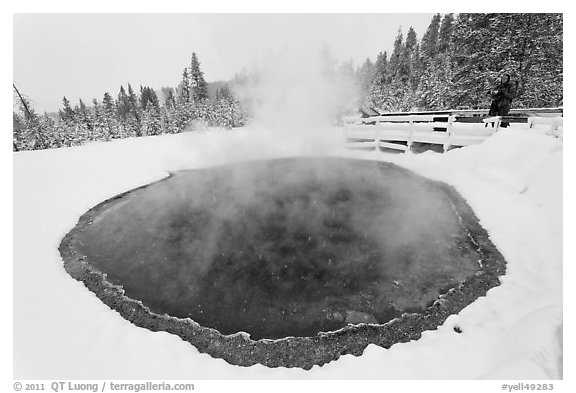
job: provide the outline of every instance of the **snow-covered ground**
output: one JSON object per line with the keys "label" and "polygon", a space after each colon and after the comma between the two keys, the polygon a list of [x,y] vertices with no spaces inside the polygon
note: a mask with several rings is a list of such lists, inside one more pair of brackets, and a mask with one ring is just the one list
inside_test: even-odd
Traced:
{"label": "snow-covered ground", "polygon": [[[259,129],[189,133],[95,143],[79,147],[14,154],[14,259],[13,263],[14,295],[14,379],[265,379],[536,379],[561,378],[562,284],[562,142],[537,132],[515,129],[503,129],[480,145],[454,150],[444,154],[431,153],[398,155],[345,150],[341,145],[341,131],[332,129],[298,138],[287,138]],[[168,171],[202,167],[248,159],[313,154],[339,155],[392,161],[423,175],[452,184],[467,200],[508,262],[508,272],[501,280],[503,284],[447,320],[437,331],[425,332],[419,341],[395,345],[387,350],[370,344],[361,358],[347,355],[332,363],[306,371],[298,369],[271,369],[258,365],[247,368],[235,366],[203,354],[177,336],[136,327],[98,300],[95,295],[65,273],[58,250],[61,239],[76,223],[80,215],[103,200],[122,192],[167,176]],[[455,325],[463,331],[460,335],[454,331]]]}

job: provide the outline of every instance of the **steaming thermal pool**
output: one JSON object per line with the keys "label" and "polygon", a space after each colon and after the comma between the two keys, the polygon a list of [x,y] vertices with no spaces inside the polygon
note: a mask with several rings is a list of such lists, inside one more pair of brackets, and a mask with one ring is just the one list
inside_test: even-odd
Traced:
{"label": "steaming thermal pool", "polygon": [[370,342],[384,347],[418,338],[422,331],[434,329],[446,319],[499,283],[498,276],[504,273],[504,261],[469,207],[452,187],[420,177],[393,164],[340,158],[293,158],[251,162],[175,173],[171,177],[104,202],[85,214],[60,245],[67,271],[94,291],[102,300],[138,326],[175,333],[201,350],[234,364],[303,367],[326,363],[345,353],[360,354]]}

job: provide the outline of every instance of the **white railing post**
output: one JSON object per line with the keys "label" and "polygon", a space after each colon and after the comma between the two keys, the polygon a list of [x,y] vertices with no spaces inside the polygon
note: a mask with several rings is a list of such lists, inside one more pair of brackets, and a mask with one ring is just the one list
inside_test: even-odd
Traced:
{"label": "white railing post", "polygon": [[407,143],[407,148],[406,153],[412,150],[411,149],[411,148],[413,141],[414,126],[413,115],[409,116],[409,135]]}
{"label": "white railing post", "polygon": [[375,129],[375,140],[374,138],[375,144],[375,152],[379,152],[380,150],[380,127],[378,127],[378,123],[377,121],[374,125]]}
{"label": "white railing post", "polygon": [[446,131],[446,135],[443,147],[443,151],[446,152],[449,150],[450,146],[451,137],[453,125],[454,119],[455,121],[455,116],[451,115],[448,119],[447,129]]}

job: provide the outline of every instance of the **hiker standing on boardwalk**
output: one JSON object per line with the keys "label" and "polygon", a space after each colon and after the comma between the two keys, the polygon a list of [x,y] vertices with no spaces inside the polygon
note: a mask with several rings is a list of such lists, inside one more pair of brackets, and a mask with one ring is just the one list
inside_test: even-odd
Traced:
{"label": "hiker standing on boardwalk", "polygon": [[[509,112],[512,100],[516,96],[517,88],[517,82],[511,82],[510,74],[503,74],[499,83],[491,93],[493,98],[488,116],[506,116]],[[508,122],[502,122],[500,127],[508,127]]]}

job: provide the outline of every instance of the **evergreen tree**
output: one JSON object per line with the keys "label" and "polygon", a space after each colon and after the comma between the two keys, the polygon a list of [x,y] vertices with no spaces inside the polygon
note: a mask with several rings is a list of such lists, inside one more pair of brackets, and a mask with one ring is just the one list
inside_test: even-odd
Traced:
{"label": "evergreen tree", "polygon": [[440,14],[435,14],[427,30],[422,39],[420,50],[422,56],[426,59],[435,57],[438,52],[438,40],[439,30],[441,18]]}
{"label": "evergreen tree", "polygon": [[358,69],[356,73],[356,77],[360,92],[361,101],[361,105],[367,105],[366,99],[369,93],[371,84],[374,77],[375,67],[370,58],[367,58],[363,64]]}
{"label": "evergreen tree", "polygon": [[440,53],[444,53],[449,50],[451,44],[454,21],[453,13],[449,13],[443,17],[438,36],[438,50]]}
{"label": "evergreen tree", "polygon": [[403,39],[403,34],[399,28],[398,34],[395,40],[394,45],[394,49],[389,61],[390,72],[392,76],[398,75],[399,69],[401,65],[401,58],[404,50]]}
{"label": "evergreen tree", "polygon": [[405,46],[408,51],[412,52],[415,50],[417,43],[417,35],[413,27],[410,27],[408,31],[406,39]]}
{"label": "evergreen tree", "polygon": [[372,83],[369,92],[367,102],[370,106],[377,108],[381,107],[382,104],[388,94],[387,86],[391,83],[392,77],[388,60],[387,51],[378,54],[375,62]]}
{"label": "evergreen tree", "polygon": [[180,102],[176,102],[175,108],[167,108],[167,114],[168,132],[173,134],[183,132],[187,124],[187,120],[184,113],[184,103]]}
{"label": "evergreen tree", "polygon": [[389,63],[387,53],[386,51],[379,53],[376,59],[374,75],[374,82],[379,85],[383,85],[391,82],[391,75]]}
{"label": "evergreen tree", "polygon": [[71,106],[69,101],[64,95],[63,100],[63,109],[59,111],[60,120],[66,123],[73,123],[75,120],[75,115],[74,111]]}
{"label": "evergreen tree", "polygon": [[183,69],[182,79],[179,86],[179,93],[178,98],[180,103],[186,103],[190,102],[191,95],[190,94],[190,80],[187,67]]}
{"label": "evergreen tree", "polygon": [[92,117],[89,110],[85,104],[82,100],[83,99],[79,99],[79,104],[76,110],[75,109],[76,117],[76,122],[84,125],[87,129],[91,131],[93,128],[93,124]]}
{"label": "evergreen tree", "polygon": [[116,118],[116,109],[115,104],[113,99],[107,91],[104,95],[102,102],[102,114],[106,132],[106,139],[114,138],[118,138],[120,136],[120,132]]}
{"label": "evergreen tree", "polygon": [[150,105],[154,106],[157,110],[159,107],[159,101],[156,93],[152,88],[148,87],[142,87],[142,85],[140,89],[141,93],[140,100],[141,106],[143,111],[145,111],[149,105]]}
{"label": "evergreen tree", "polygon": [[26,126],[22,117],[22,116],[15,112],[13,112],[13,151],[15,152],[23,150],[26,150],[27,136]]}
{"label": "evergreen tree", "polygon": [[36,150],[50,148],[50,142],[47,133],[42,124],[38,115],[35,111],[28,99],[22,96],[18,93],[20,100],[19,106],[20,114],[15,116],[13,114],[13,125],[16,126],[13,130],[13,151],[28,150]]}
{"label": "evergreen tree", "polygon": [[167,108],[174,108],[176,104],[176,102],[174,94],[174,90],[173,88],[169,88],[163,87],[162,90],[163,95],[165,98],[164,102],[164,106]]}
{"label": "evergreen tree", "polygon": [[106,140],[108,133],[105,123],[103,114],[102,109],[97,100],[98,99],[93,99],[93,125],[94,125],[93,129],[92,140]]}
{"label": "evergreen tree", "polygon": [[456,107],[462,106],[471,107],[487,107],[490,103],[490,97],[488,93],[493,87],[500,66],[492,55],[493,49],[492,40],[496,33],[492,31],[490,19],[487,14],[459,14],[455,25],[452,40],[456,49],[451,57],[455,67],[454,82],[455,93],[452,105]]}
{"label": "evergreen tree", "polygon": [[142,132],[141,131],[141,109],[137,95],[134,92],[130,84],[128,84],[128,112],[129,114],[126,121],[126,126],[131,136],[141,136]]}
{"label": "evergreen tree", "polygon": [[192,99],[196,102],[204,100],[208,98],[208,93],[207,84],[204,78],[204,75],[200,67],[200,63],[195,52],[192,53],[190,68],[190,73],[189,75],[191,87],[191,93]]}
{"label": "evergreen tree", "polygon": [[53,118],[46,113],[44,113],[40,118],[40,128],[44,131],[47,142],[45,148],[57,148],[62,146],[60,139],[57,133],[57,126]]}
{"label": "evergreen tree", "polygon": [[128,95],[127,95],[123,86],[121,85],[117,100],[117,112],[119,119],[125,121],[131,110],[131,106]]}
{"label": "evergreen tree", "polygon": [[138,99],[132,88],[130,84],[128,84],[128,99],[129,113],[131,113],[138,122],[140,118],[140,108],[138,103]]}
{"label": "evergreen tree", "polygon": [[224,85],[221,89],[221,91],[220,95],[223,99],[228,100],[234,100],[234,96],[228,85]]}
{"label": "evergreen tree", "polygon": [[146,107],[144,110],[142,120],[142,134],[145,136],[158,135],[162,133],[162,118],[158,107],[150,103]]}
{"label": "evergreen tree", "polygon": [[415,97],[417,106],[429,110],[441,110],[450,109],[450,105],[453,99],[453,91],[452,78],[453,76],[451,62],[448,56],[440,53],[435,59],[431,60],[422,77],[417,91]]}
{"label": "evergreen tree", "polygon": [[421,44],[417,43],[412,54],[411,67],[411,85],[414,90],[418,87],[421,78],[424,71],[424,64],[422,60],[420,49],[420,45]]}
{"label": "evergreen tree", "polygon": [[409,88],[413,87],[412,86],[413,78],[413,70],[414,54],[416,50],[417,44],[417,37],[414,30],[411,26],[408,32],[406,40],[401,56],[398,69],[398,76],[404,84],[408,84],[410,82]]}

